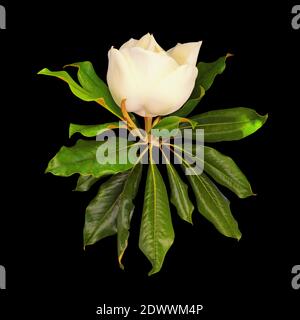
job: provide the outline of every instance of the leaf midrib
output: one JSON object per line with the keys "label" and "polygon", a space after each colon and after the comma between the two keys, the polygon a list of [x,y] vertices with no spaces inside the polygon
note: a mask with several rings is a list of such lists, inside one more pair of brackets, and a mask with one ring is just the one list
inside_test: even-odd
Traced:
{"label": "leaf midrib", "polygon": [[154,207],[153,212],[154,210],[153,219],[153,232],[154,250],[154,266],[156,266],[157,258],[157,251],[156,232],[156,225],[157,221],[156,217],[157,211],[157,198],[156,191],[157,189],[156,184],[156,180],[154,170],[154,165],[155,164],[151,163],[151,171],[153,182],[153,192],[154,196],[153,197],[154,203]]}
{"label": "leaf midrib", "polygon": [[[249,120],[234,122],[220,122],[216,123],[200,124],[198,123],[196,126],[196,128],[200,127],[209,126],[224,125],[237,124],[242,124],[250,122],[255,121],[255,119],[251,119]],[[193,127],[191,126],[186,126],[182,127],[184,129],[188,129]],[[194,121],[198,122],[195,120],[194,120]]]}

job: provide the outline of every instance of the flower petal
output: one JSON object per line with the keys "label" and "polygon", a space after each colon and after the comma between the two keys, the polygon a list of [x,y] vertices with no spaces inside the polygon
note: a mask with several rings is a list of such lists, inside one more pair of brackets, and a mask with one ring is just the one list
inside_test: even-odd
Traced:
{"label": "flower petal", "polygon": [[131,38],[131,39],[124,43],[120,48],[120,49],[129,48],[135,47],[137,44],[138,40],[137,40],[133,38]]}
{"label": "flower petal", "polygon": [[198,42],[193,42],[182,44],[178,43],[177,45],[169,50],[168,49],[168,54],[177,61],[178,64],[182,65],[187,64],[195,66],[196,64],[200,48],[202,44],[202,40]]}
{"label": "flower petal", "polygon": [[137,85],[131,71],[126,58],[122,54],[118,49],[111,48],[108,54],[109,59],[109,63],[107,75],[107,82],[111,93],[116,103],[120,106],[123,99],[127,99],[129,95],[130,96],[134,96],[139,94]]}
{"label": "flower petal", "polygon": [[140,40],[139,39],[135,45],[137,47],[143,48],[143,49],[155,52],[164,52],[164,51],[159,45],[156,41],[153,35],[149,33],[145,34]]}
{"label": "flower petal", "polygon": [[139,47],[133,47],[135,48],[123,49],[121,51],[126,60],[131,70],[132,76],[134,76],[137,84],[140,88],[141,91],[145,93],[151,89],[156,83],[166,76],[174,71],[178,66],[177,62],[172,58],[168,56],[165,52],[157,53],[143,49]]}
{"label": "flower petal", "polygon": [[194,87],[196,78],[199,70],[195,67],[190,65],[182,65],[170,74],[157,84],[157,86],[152,89],[147,101],[145,105],[145,111],[152,114],[159,115],[166,115],[171,113],[179,109],[187,100],[191,94]]}

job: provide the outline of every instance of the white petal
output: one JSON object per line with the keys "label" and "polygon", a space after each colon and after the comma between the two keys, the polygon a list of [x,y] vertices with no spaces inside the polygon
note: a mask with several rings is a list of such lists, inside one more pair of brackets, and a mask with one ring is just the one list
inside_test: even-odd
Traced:
{"label": "white petal", "polygon": [[198,41],[200,42],[193,42],[182,44],[179,43],[174,47],[169,50],[168,49],[168,54],[176,60],[178,64],[182,65],[187,64],[195,66],[197,61],[198,56],[202,41]]}
{"label": "white petal", "polygon": [[191,94],[194,87],[198,71],[196,67],[189,65],[184,65],[179,67],[173,72],[166,77],[153,88],[145,106],[145,111],[157,115],[166,115],[171,113],[179,109],[187,100]]}
{"label": "white petal", "polygon": [[131,39],[124,43],[120,48],[120,49],[129,48],[135,47],[138,41],[138,40],[131,38]]}
{"label": "white petal", "polygon": [[152,34],[146,33],[148,34],[144,35],[140,40],[139,39],[135,45],[136,46],[144,49],[147,50],[155,52],[160,52],[164,51],[159,45]]}
{"label": "white petal", "polygon": [[[126,58],[122,54],[118,49],[111,48],[108,54],[109,58],[109,63],[107,75],[107,82],[111,93],[116,103],[120,106],[123,99],[127,99],[130,97],[134,97],[138,98],[139,94],[138,87],[135,81],[135,77],[133,76],[129,66]],[[135,106],[135,108],[140,108],[140,106]]]}
{"label": "white petal", "polygon": [[137,41],[136,46],[141,48],[146,49],[149,47],[149,43],[151,42],[151,37],[150,33],[148,33],[142,37]]}
{"label": "white petal", "polygon": [[163,78],[172,72],[177,69],[178,65],[174,59],[168,56],[165,52],[157,53],[150,51],[137,47],[134,48],[124,49],[120,50],[127,61],[127,62],[130,67],[132,74],[135,78],[136,82],[140,88],[140,91],[147,92]]}

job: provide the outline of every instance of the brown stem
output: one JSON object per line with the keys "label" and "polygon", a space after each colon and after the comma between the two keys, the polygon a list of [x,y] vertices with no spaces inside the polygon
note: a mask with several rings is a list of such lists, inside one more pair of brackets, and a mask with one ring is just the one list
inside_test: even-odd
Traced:
{"label": "brown stem", "polygon": [[128,123],[129,127],[131,127],[133,129],[137,128],[135,124],[130,117],[126,109],[126,99],[123,99],[121,102],[121,110],[125,121]]}
{"label": "brown stem", "polygon": [[144,118],[145,124],[145,130],[148,134],[151,130],[152,126],[152,117],[146,117]]}

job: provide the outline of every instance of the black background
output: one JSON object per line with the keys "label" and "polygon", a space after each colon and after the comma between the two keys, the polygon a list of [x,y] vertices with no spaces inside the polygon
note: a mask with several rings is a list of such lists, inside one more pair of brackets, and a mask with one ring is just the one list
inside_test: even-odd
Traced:
{"label": "black background", "polygon": [[[164,10],[162,4],[144,3],[134,6],[128,3],[111,5],[87,1],[80,5],[72,3],[68,6],[52,3],[7,5],[7,30],[0,30],[1,130],[2,198],[0,220],[0,263],[7,268],[7,290],[0,292],[1,311],[8,310],[10,315],[21,314],[36,317],[47,315],[72,317],[81,314],[87,319],[94,319],[96,306],[104,303],[113,305],[164,304],[203,304],[208,317],[216,313],[236,317],[252,314],[285,312],[287,320],[299,307],[299,292],[291,288],[291,268],[299,263],[299,218],[297,182],[298,115],[299,31],[293,30],[290,23],[292,4],[237,4],[228,2],[205,7],[203,3],[193,4],[186,1],[180,4],[172,3]],[[35,75],[44,66],[56,71],[66,64],[90,59],[100,77],[105,80],[107,65],[107,52],[112,45],[118,47],[131,37],[138,38],[148,32],[153,33],[162,47],[169,48],[180,42],[204,40],[199,57],[201,61],[212,61],[229,52],[235,55],[228,62],[226,72],[218,78],[199,106],[199,112],[220,108],[243,106],[253,108],[262,114],[269,113],[269,118],[265,126],[255,134],[241,141],[217,144],[216,148],[234,159],[248,177],[257,196],[242,200],[222,189],[231,201],[231,207],[243,234],[240,243],[222,236],[195,211],[193,227],[179,220],[172,206],[176,239],[159,274],[149,277],[150,264],[138,248],[138,236],[143,200],[143,186],[135,202],[137,207],[132,223],[130,243],[124,258],[126,272],[118,268],[115,237],[107,238],[83,252],[82,233],[85,207],[92,198],[97,188],[86,194],[72,193],[77,177],[61,178],[43,174],[47,163],[62,145],[72,145],[76,139],[68,140],[68,126],[70,122],[86,124],[110,121],[115,118],[93,103],[83,102],[72,95],[67,86],[56,79]]]}

